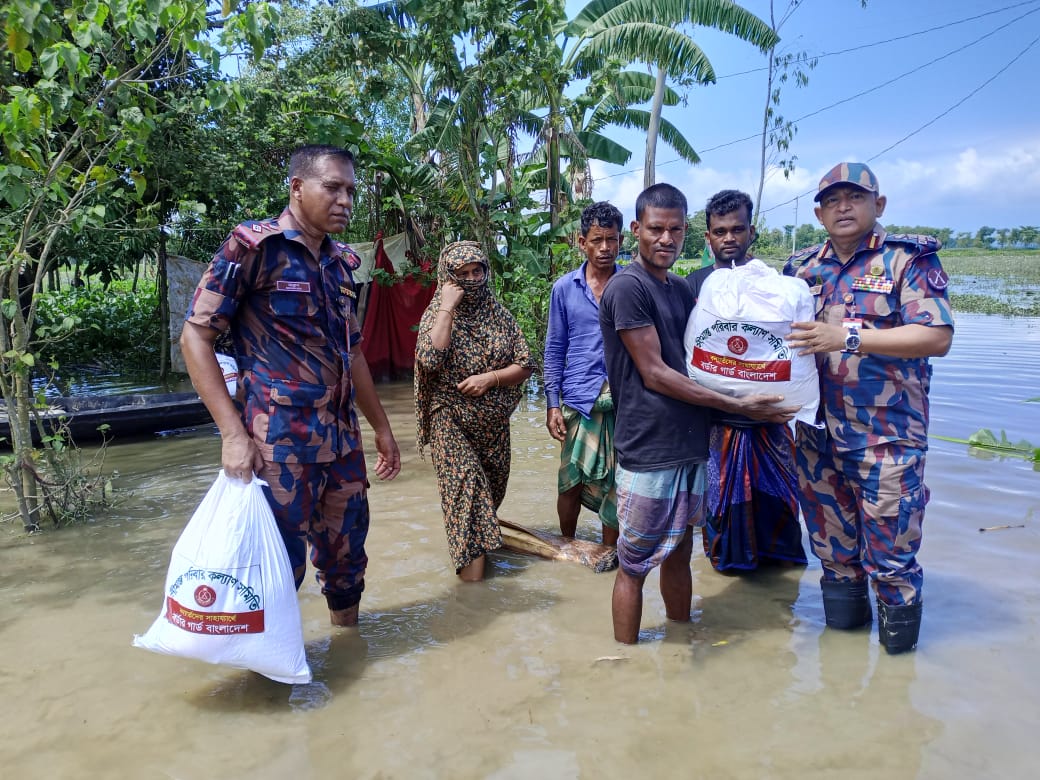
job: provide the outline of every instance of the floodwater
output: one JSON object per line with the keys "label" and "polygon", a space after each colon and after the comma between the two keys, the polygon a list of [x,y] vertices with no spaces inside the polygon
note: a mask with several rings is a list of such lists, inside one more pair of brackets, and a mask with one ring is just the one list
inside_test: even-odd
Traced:
{"label": "floodwater", "polygon": [[[447,554],[432,467],[415,455],[410,385],[381,387],[405,458],[398,480],[373,486],[368,579],[359,631],[334,629],[311,577],[299,594],[312,684],[288,687],[247,672],[154,654],[130,646],[158,614],[170,549],[216,472],[220,440],[211,432],[110,448],[117,486],[133,492],[97,523],[26,537],[11,522],[0,527],[0,773],[7,778],[495,778],[711,777],[716,778],[1033,778],[1040,720],[1040,575],[1040,473],[1025,460],[981,455],[960,444],[934,440],[926,471],[932,492],[921,559],[926,571],[924,623],[918,652],[889,658],[878,646],[876,633],[825,631],[816,564],[742,577],[720,576],[695,555],[693,623],[667,623],[654,574],[648,580],[640,645],[629,647],[614,643],[609,613],[613,574],[509,553],[494,555],[489,580],[477,586],[456,582]],[[1039,445],[1040,398],[1040,320],[962,315],[951,355],[935,362],[932,433],[962,438],[984,427]],[[539,528],[553,529],[557,447],[544,430],[542,405],[529,400],[513,419],[514,469],[502,516]],[[593,537],[592,516],[585,516],[581,532]],[[980,533],[979,527],[1025,525]]]}

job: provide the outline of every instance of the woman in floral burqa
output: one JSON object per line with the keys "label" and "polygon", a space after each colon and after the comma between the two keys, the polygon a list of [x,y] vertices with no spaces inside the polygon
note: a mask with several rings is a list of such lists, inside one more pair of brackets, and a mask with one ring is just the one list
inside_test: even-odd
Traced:
{"label": "woman in floral burqa", "polygon": [[505,496],[511,461],[509,419],[521,399],[521,387],[535,367],[518,323],[491,292],[488,258],[476,242],[464,241],[450,244],[441,253],[438,270],[438,289],[420,322],[416,349],[415,392],[418,443],[421,452],[429,445],[436,471],[449,549],[458,577],[467,582],[483,580],[487,553],[502,546],[496,511]]}

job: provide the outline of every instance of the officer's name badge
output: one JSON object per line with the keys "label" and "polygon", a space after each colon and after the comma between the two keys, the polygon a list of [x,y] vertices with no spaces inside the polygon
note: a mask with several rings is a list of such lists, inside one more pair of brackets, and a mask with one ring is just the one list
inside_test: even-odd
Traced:
{"label": "officer's name badge", "polygon": [[881,293],[889,293],[892,291],[894,284],[893,280],[879,278],[872,276],[855,278],[851,286],[853,290]]}
{"label": "officer's name badge", "polygon": [[276,290],[284,292],[298,292],[309,293],[311,290],[310,282],[302,281],[276,280]]}

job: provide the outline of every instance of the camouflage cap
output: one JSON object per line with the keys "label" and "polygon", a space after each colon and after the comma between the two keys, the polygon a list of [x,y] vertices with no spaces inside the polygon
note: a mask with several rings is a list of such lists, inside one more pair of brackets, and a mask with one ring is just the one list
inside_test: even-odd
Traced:
{"label": "camouflage cap", "polygon": [[820,180],[817,195],[813,198],[817,203],[825,191],[833,186],[840,184],[847,184],[858,187],[864,190],[875,194],[879,192],[878,180],[869,167],[865,163],[843,162],[835,166]]}

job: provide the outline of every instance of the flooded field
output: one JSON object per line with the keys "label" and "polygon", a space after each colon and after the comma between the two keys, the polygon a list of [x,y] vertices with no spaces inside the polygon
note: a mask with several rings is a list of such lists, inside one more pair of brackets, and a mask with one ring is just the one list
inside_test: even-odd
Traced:
{"label": "flooded field", "polygon": [[[126,496],[97,522],[27,538],[11,523],[0,526],[0,748],[5,778],[494,778],[716,777],[721,778],[964,778],[1033,776],[1040,715],[1036,649],[1040,641],[1040,472],[1025,460],[988,455],[951,442],[933,441],[926,474],[932,492],[921,559],[926,574],[924,619],[918,652],[890,658],[878,646],[876,633],[825,631],[815,559],[804,569],[766,570],[745,578],[717,575],[700,554],[694,560],[694,621],[686,626],[666,622],[654,573],[648,582],[641,644],[631,648],[613,642],[610,617],[611,574],[508,553],[495,555],[487,583],[459,584],[448,558],[432,465],[416,456],[410,385],[380,387],[406,459],[399,479],[371,489],[370,563],[359,631],[334,629],[311,576],[300,593],[312,684],[288,687],[249,673],[143,652],[129,643],[156,618],[171,547],[216,473],[220,442],[212,431],[112,448],[108,459]],[[982,427],[1039,445],[1040,389],[1040,320],[964,315],[949,356],[935,362],[932,433],[963,439]],[[514,469],[502,515],[532,527],[554,529],[557,446],[544,430],[544,408],[538,399],[525,402],[513,419]],[[579,532],[593,538],[594,518],[586,513]],[[980,534],[980,526],[1025,526]]]}

